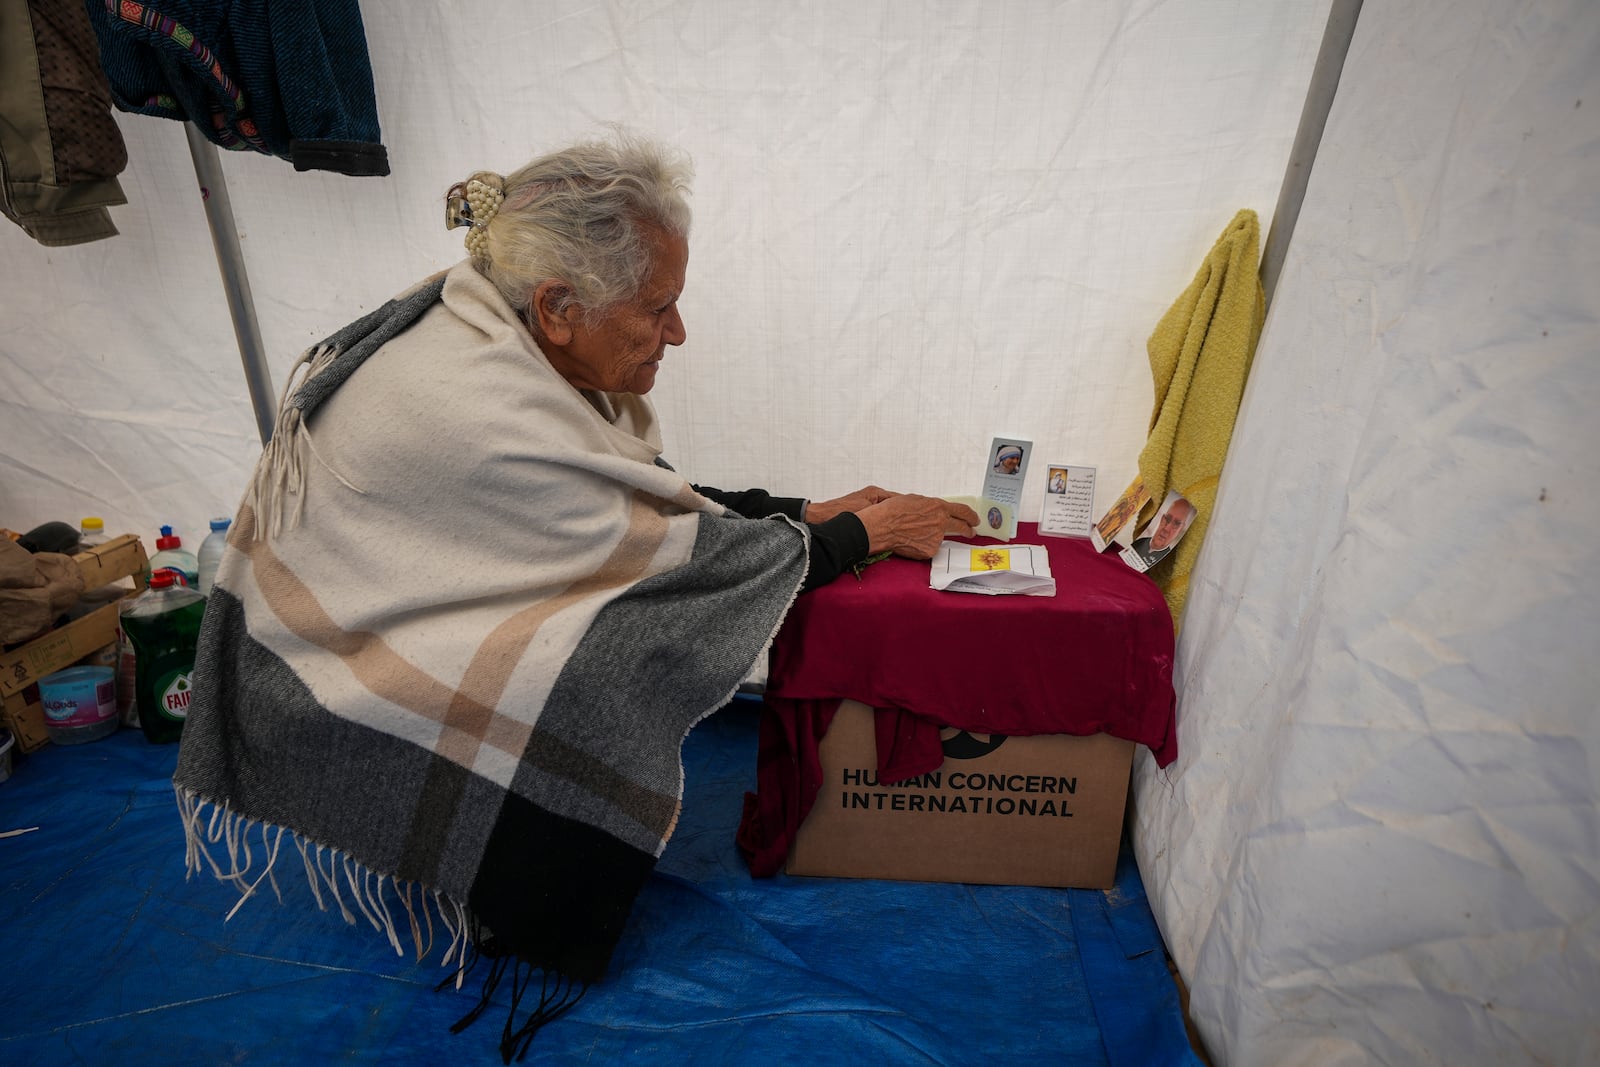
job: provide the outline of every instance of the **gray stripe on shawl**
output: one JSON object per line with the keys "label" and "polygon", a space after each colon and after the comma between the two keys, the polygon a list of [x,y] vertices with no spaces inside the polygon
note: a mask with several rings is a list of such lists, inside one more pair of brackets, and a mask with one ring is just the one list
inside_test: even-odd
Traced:
{"label": "gray stripe on shawl", "polygon": [[[203,620],[193,697],[181,741],[174,783],[251,819],[293,829],[315,843],[334,843],[370,869],[421,883],[464,902],[504,794],[500,787],[409,742],[329,714],[283,660],[247,635],[241,603],[224,589],[215,588]],[[417,842],[429,839],[449,842],[445,850],[417,849]]]}
{"label": "gray stripe on shawl", "polygon": [[[692,560],[676,570],[643,581],[603,608],[558,677],[511,788],[544,809],[595,827],[648,854],[657,855],[676,815],[681,777],[680,745],[691,724],[731,694],[770,639],[804,576],[806,543],[798,531],[781,521],[701,515]],[[503,796],[498,786],[413,744],[331,715],[280,658],[247,635],[241,604],[225,590],[216,589],[206,611],[192,701],[174,780],[179,786],[258,821],[294,828],[311,841],[333,842],[374,870],[417,881],[464,901]],[[637,655],[644,669],[630,673],[621,666]]]}
{"label": "gray stripe on shawl", "polygon": [[[803,580],[806,564],[805,535],[783,521],[700,515],[692,560],[675,570],[643,580],[602,609],[557,678],[511,787],[542,808],[594,825],[629,844],[656,855],[673,824],[681,797],[681,741],[694,722],[728,698],[766,647]],[[595,765],[608,766],[606,777],[593,775]]]}
{"label": "gray stripe on shawl", "polygon": [[287,403],[307,417],[352,374],[377,349],[408,328],[440,299],[445,282],[441,274],[436,280],[422,284],[410,293],[389,301],[376,310],[346,326],[320,343],[317,347],[332,347],[338,352],[333,361],[316,375],[305,380]]}

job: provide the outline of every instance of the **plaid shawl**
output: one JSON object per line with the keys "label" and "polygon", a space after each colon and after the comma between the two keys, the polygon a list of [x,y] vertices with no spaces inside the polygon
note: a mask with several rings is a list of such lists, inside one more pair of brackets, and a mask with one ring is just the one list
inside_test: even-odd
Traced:
{"label": "plaid shawl", "polygon": [[[276,433],[233,525],[204,622],[175,780],[194,872],[206,865],[249,897],[271,873],[288,834],[322,906],[366,916],[397,949],[408,939],[421,959],[437,940],[460,975],[481,956],[491,957],[481,1012],[507,964],[515,968],[513,1005],[501,1046],[506,1058],[604,972],[634,899],[672,833],[682,798],[681,742],[695,722],[727,701],[768,646],[806,573],[806,532],[788,521],[747,521],[700,496],[659,458],[653,411],[642,397],[580,393],[554,372],[510,307],[466,262],[346,328],[305,357],[311,375],[282,404]],[[520,1030],[512,1027],[526,967],[557,981]]]}

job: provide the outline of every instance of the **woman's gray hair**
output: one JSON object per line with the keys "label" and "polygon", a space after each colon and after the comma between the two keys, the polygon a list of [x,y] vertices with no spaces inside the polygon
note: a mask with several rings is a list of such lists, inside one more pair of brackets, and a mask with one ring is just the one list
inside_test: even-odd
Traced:
{"label": "woman's gray hair", "polygon": [[558,309],[580,305],[585,319],[638,294],[648,276],[652,260],[642,226],[654,226],[687,238],[692,215],[686,198],[693,169],[684,153],[616,129],[609,139],[585,142],[538,158],[504,178],[482,171],[471,177],[503,189],[504,199],[486,225],[475,265],[519,314],[527,313],[534,290],[545,281],[556,280],[567,290],[558,297]]}

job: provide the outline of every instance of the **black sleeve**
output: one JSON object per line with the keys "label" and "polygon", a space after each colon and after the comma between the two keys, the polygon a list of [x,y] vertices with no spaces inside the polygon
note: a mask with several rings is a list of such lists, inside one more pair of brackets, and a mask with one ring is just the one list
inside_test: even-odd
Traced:
{"label": "black sleeve", "polygon": [[[823,523],[811,524],[808,573],[801,590],[805,592],[827,584],[852,567],[866,559],[870,553],[870,543],[864,526],[854,513],[844,512]],[[747,518],[763,518],[780,514],[802,522],[807,501],[803,498],[776,497],[760,489],[732,492],[696,485],[694,489],[702,495]]]}
{"label": "black sleeve", "polygon": [[752,489],[736,492],[731,492],[705,486],[696,485],[692,486],[698,493],[747,518],[762,518],[780,514],[798,521],[804,521],[804,512],[807,501],[803,498],[777,497],[762,489]]}
{"label": "black sleeve", "polygon": [[869,556],[870,544],[866,530],[858,516],[851,512],[843,512],[826,522],[810,525],[809,569],[801,591],[805,592],[827,584]]}

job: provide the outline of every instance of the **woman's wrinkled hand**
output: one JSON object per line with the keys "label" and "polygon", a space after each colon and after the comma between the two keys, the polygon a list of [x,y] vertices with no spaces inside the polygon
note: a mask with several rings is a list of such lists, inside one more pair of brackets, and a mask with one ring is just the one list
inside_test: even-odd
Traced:
{"label": "woman's wrinkled hand", "polygon": [[871,554],[887,551],[911,559],[931,559],[946,536],[972,536],[979,519],[970,507],[936,498],[916,495],[893,495],[856,512],[869,536]]}
{"label": "woman's wrinkled hand", "polygon": [[873,485],[869,485],[848,495],[823,502],[808,502],[805,514],[805,521],[809,523],[820,523],[831,519],[844,512],[858,513],[873,505],[901,495]]}

